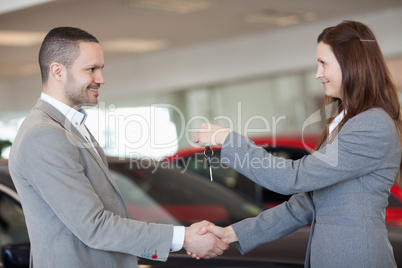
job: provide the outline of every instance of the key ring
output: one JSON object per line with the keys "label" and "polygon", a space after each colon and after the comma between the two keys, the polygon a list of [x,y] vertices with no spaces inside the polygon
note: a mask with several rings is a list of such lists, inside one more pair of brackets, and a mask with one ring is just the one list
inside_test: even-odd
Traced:
{"label": "key ring", "polygon": [[[210,158],[214,155],[214,151],[209,147],[211,146],[206,146],[204,151],[204,155],[206,158]],[[209,150],[211,153],[209,156],[207,153]]]}
{"label": "key ring", "polygon": [[[212,166],[211,168],[212,163],[211,158],[213,156],[214,152],[210,147],[211,146],[206,146],[204,151],[204,155],[207,159],[207,162],[209,167],[210,179],[212,183],[213,179],[212,172]],[[209,151],[210,151],[210,154],[206,153]]]}

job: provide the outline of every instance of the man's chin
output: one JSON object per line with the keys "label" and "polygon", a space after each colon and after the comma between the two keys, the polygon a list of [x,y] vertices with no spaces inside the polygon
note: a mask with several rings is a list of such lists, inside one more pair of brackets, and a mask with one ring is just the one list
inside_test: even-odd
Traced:
{"label": "man's chin", "polygon": [[96,101],[86,102],[79,105],[76,105],[76,107],[78,107],[79,110],[81,107],[92,107],[97,105],[98,104],[98,100],[96,98]]}

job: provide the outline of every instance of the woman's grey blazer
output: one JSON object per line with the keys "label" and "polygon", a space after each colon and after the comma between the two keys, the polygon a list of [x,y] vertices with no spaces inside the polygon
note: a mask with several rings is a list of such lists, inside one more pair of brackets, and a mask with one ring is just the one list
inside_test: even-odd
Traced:
{"label": "woman's grey blazer", "polygon": [[254,145],[248,140],[233,131],[227,138],[222,149],[221,161],[240,172],[255,182],[273,191],[283,194],[294,194],[289,201],[263,212],[257,217],[244,220],[232,225],[239,240],[238,247],[243,254],[262,244],[281,238],[303,226],[311,224],[311,232],[305,262],[305,267],[323,268],[338,267],[366,268],[373,267],[383,268],[396,267],[392,249],[388,239],[385,223],[385,209],[388,204],[388,197],[400,165],[401,152],[398,134],[393,121],[382,109],[373,108],[348,120],[332,143],[323,146],[311,155],[295,161],[274,157],[263,149]]}
{"label": "woman's grey blazer", "polygon": [[159,260],[166,260],[169,254],[173,233],[173,226],[139,222],[129,219],[123,199],[109,171],[104,153],[100,147],[96,147],[97,154],[93,147],[87,148],[84,138],[58,110],[43,100],[39,100],[33,110],[22,125],[12,147],[9,162],[9,167],[11,175],[21,199],[31,243],[31,267],[67,268],[78,267],[92,268],[107,267],[137,267],[137,256],[144,258]]}

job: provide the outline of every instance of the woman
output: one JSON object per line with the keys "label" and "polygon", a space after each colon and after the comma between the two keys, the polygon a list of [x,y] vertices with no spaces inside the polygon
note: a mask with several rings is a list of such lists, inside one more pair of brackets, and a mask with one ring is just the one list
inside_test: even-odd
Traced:
{"label": "woman", "polygon": [[[282,194],[293,194],[289,201],[265,211],[255,218],[246,219],[225,228],[211,225],[202,232],[210,231],[229,243],[236,242],[239,249],[243,254],[262,244],[281,238],[311,223],[311,232],[306,256],[305,267],[396,267],[392,249],[388,239],[385,223],[385,209],[388,204],[388,197],[394,182],[400,184],[402,124],[397,89],[393,83],[379,46],[373,33],[366,25],[353,21],[344,21],[336,26],[327,28],[318,36],[317,56],[318,66],[316,78],[320,80],[325,88],[326,104],[337,103],[337,108],[328,122],[314,153],[299,160],[286,160],[282,167],[273,167],[269,165],[274,157],[261,148],[252,145],[245,137],[220,126],[205,124],[194,135],[194,141],[201,146],[223,144],[221,155],[227,164],[257,183],[269,189]],[[247,159],[251,165],[244,164],[243,159]]]}

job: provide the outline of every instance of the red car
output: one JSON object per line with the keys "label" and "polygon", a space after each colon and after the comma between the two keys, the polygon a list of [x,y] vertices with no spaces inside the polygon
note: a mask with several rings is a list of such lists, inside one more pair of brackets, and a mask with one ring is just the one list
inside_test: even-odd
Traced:
{"label": "red car", "polygon": [[[263,204],[267,209],[288,200],[290,196],[282,195],[268,190],[256,184],[232,169],[220,164],[220,153],[221,147],[212,147],[214,152],[211,163],[214,181],[227,187],[242,195],[246,198],[256,203]],[[295,160],[309,154],[314,148],[320,136],[315,134],[311,134],[301,137],[300,135],[284,136],[274,138],[270,137],[258,138],[252,139],[256,144],[263,147],[272,154],[286,158]],[[187,171],[198,173],[209,179],[210,178],[209,169],[204,153],[204,148],[190,148],[179,151],[177,154],[166,158],[167,161],[173,162]],[[386,223],[389,225],[402,226],[402,189],[394,184],[391,190],[391,194],[389,198],[389,204],[386,210]]]}

